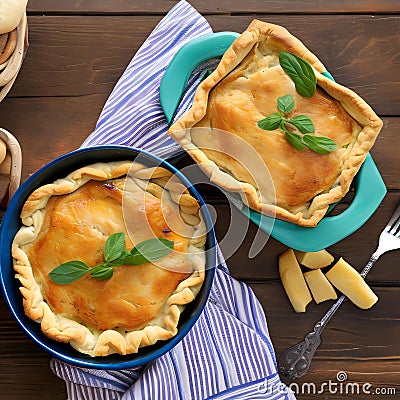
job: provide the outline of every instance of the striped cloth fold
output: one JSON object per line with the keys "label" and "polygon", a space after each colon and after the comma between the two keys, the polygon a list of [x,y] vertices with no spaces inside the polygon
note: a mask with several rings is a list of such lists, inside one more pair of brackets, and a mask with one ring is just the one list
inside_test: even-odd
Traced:
{"label": "striped cloth fold", "polygon": [[[268,332],[266,319],[262,307],[249,287],[231,277],[221,253],[218,248],[218,265],[209,299],[198,321],[182,341],[166,354],[145,366],[131,370],[109,371],[79,368],[52,358],[50,366],[53,372],[65,381],[69,400],[98,400],[102,399],[123,400],[133,399],[162,400],[294,399],[292,392],[280,381],[273,347]],[[158,92],[161,79],[166,68],[176,51],[187,41],[197,36],[212,32],[208,23],[194,8],[183,0],[173,7],[157,26],[135,55],[106,102],[94,131],[83,143],[83,147],[107,144],[119,144],[138,147],[165,158],[177,155],[183,151],[167,134],[168,125],[160,106]],[[190,104],[196,88],[205,69],[215,67],[215,59],[196,68],[189,81],[183,99],[177,112],[178,117]]]}

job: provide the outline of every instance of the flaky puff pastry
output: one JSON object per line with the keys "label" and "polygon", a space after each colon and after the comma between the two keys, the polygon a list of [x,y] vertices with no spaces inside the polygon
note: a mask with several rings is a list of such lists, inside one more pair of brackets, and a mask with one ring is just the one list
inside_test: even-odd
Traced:
{"label": "flaky puff pastry", "polygon": [[[350,185],[381,129],[382,122],[367,103],[355,93],[322,75],[326,68],[303,44],[283,27],[255,20],[233,43],[223,56],[217,68],[198,86],[192,107],[170,127],[169,134],[179,142],[215,183],[232,191],[232,178],[236,180],[237,190],[243,192],[250,207],[259,212],[306,227],[315,227],[324,216],[330,204],[340,200],[349,191]],[[309,149],[297,150],[288,143],[282,130],[266,131],[259,128],[256,123],[277,110],[277,98],[287,94],[293,95],[295,107],[288,116],[306,115],[313,121],[317,136],[329,137],[337,143],[337,149],[329,154],[318,154]],[[297,93],[293,82],[279,64],[279,51],[284,51],[300,56],[309,62],[313,68],[317,79],[317,92],[310,98],[303,97]],[[229,154],[237,143],[236,139],[243,140],[258,153],[270,174],[273,185],[255,184],[251,170],[245,172],[246,160],[239,162]],[[237,138],[231,141],[219,134],[221,129]],[[223,151],[216,151],[212,144],[219,141]],[[203,135],[193,128],[204,128],[209,131]]]}
{"label": "flaky puff pastry", "polygon": [[[60,342],[68,342],[78,351],[93,356],[104,356],[114,353],[125,354],[136,353],[140,347],[151,345],[160,340],[167,340],[177,334],[180,315],[186,305],[194,300],[202,285],[205,276],[204,235],[204,225],[200,218],[198,202],[178,180],[167,170],[159,167],[149,168],[137,163],[125,161],[93,164],[75,171],[64,178],[38,188],[30,195],[21,212],[22,226],[15,236],[12,247],[16,276],[22,284],[21,290],[25,313],[32,319],[40,323],[42,331],[49,337]],[[104,262],[104,245],[107,238],[115,232],[125,232],[127,251],[136,243],[152,237],[165,238],[174,241],[174,251],[157,262],[133,266],[122,265],[114,268],[114,274],[110,279],[101,281],[91,278],[88,274],[69,284],[55,284],[47,274],[60,264],[73,260],[80,260],[92,267]]]}

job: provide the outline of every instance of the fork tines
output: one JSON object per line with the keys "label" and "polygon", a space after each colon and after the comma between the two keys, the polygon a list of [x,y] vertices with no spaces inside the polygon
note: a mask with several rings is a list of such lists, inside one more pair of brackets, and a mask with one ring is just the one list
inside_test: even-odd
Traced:
{"label": "fork tines", "polygon": [[398,236],[400,232],[399,233],[400,221],[400,202],[397,207],[387,225],[385,229],[385,231],[386,231],[395,236]]}

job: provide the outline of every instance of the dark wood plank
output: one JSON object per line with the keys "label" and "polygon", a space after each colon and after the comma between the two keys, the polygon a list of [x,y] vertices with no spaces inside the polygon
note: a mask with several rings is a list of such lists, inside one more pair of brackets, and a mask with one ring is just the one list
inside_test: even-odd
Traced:
{"label": "dark wood plank", "polygon": [[39,400],[65,400],[66,396],[64,382],[54,375],[51,371],[49,365],[50,358],[49,354],[43,351],[32,341],[23,332],[12,317],[2,297],[0,303],[0,399],[5,400],[20,400],[28,398]]}
{"label": "dark wood plank", "polygon": [[[380,299],[378,303],[370,310],[360,310],[348,302],[344,303],[324,332],[323,341],[315,356],[309,373],[297,383],[311,382],[319,387],[324,382],[335,381],[338,371],[346,371],[350,382],[370,383],[375,387],[394,387],[400,391],[400,364],[398,357],[400,351],[398,339],[399,331],[395,316],[398,312],[395,305],[399,295],[400,288],[374,288]],[[32,342],[20,329],[10,315],[2,299],[0,302],[0,375],[0,399],[22,399],[28,397],[32,399],[65,399],[63,382],[54,376],[48,368],[49,356]],[[279,283],[263,283],[249,282],[266,312],[270,333],[278,359],[286,348],[300,340],[324,313],[330,304],[309,304],[307,313],[301,314],[294,313]],[[298,399],[306,399],[310,398],[306,392],[304,396],[300,394]],[[385,337],[383,343],[382,331]],[[320,396],[315,398],[330,398]],[[329,396],[327,391],[323,394]]]}
{"label": "dark wood plank", "polygon": [[[285,26],[291,33],[299,38],[310,50],[316,54],[339,83],[352,89],[365,99],[380,115],[397,115],[399,107],[394,105],[400,100],[398,93],[399,88],[398,75],[399,60],[397,58],[397,49],[400,43],[400,39],[397,33],[397,16],[381,16],[383,17],[354,15],[334,16],[307,16],[299,15],[272,16],[262,16],[262,20]],[[213,17],[208,18],[214,30],[231,30],[239,32],[243,31],[251,20],[253,16],[229,17]],[[323,26],[323,36],[321,32],[321,26]]]}
{"label": "dark wood plank", "polygon": [[[0,104],[0,112],[3,126],[15,134],[21,143],[23,151],[23,179],[54,158],[78,147],[93,128],[106,96],[98,95],[94,96],[53,98],[50,103],[47,98],[9,98]],[[377,238],[399,199],[399,193],[393,192],[387,196],[382,205],[368,223],[349,238],[332,247],[335,253],[343,256],[350,262],[359,268],[366,264],[369,254],[364,249],[373,249],[376,245]],[[286,248],[272,239],[256,259],[249,261],[247,256],[256,230],[254,225],[250,224],[241,251],[233,255],[232,262],[228,261],[232,270],[238,277],[252,279],[277,278],[276,265],[277,256]],[[386,118],[387,123],[374,149],[373,153],[388,188],[400,188],[400,167],[397,161],[397,153],[390,150],[399,146],[400,118]],[[385,262],[380,261],[368,277],[371,281],[385,283],[398,281],[395,253],[390,253],[385,256]],[[216,204],[218,217],[216,227],[219,239],[224,239],[230,218],[228,204]],[[223,198],[217,190],[212,191],[213,197],[208,196],[209,190],[204,190],[207,200],[214,204],[216,194]],[[236,213],[235,218],[244,225],[248,222]],[[24,118],[16,118],[21,114]]]}
{"label": "dark wood plank", "polygon": [[[103,104],[131,58],[157,23],[177,1],[150,0],[145,2],[118,0],[113,1],[65,0],[61,2],[36,0],[29,2],[30,47],[21,72],[13,89],[5,101],[0,104],[0,124],[14,133],[21,142],[24,154],[23,179],[57,156],[77,148],[93,129]],[[223,0],[216,2],[193,0],[192,4],[206,16],[215,31],[227,30],[242,31],[254,17],[285,26],[319,56],[338,81],[360,93],[383,118],[384,128],[371,152],[390,191],[373,217],[357,232],[330,248],[335,255],[341,255],[357,268],[362,268],[375,248],[379,234],[400,198],[400,169],[398,158],[400,119],[399,115],[400,95],[398,50],[400,43],[398,29],[400,17],[397,0],[367,1],[326,1],[310,0],[306,2],[250,0],[246,2]],[[337,372],[347,372],[349,382],[363,384],[370,382],[372,391],[382,388],[396,388],[396,395],[375,396],[375,398],[398,399],[400,376],[399,312],[397,305],[400,287],[398,272],[398,251],[383,255],[367,278],[380,299],[371,310],[360,310],[347,301],[327,327],[309,373],[298,381],[298,385],[313,383],[317,389],[331,381],[336,382]],[[310,304],[307,313],[295,314],[287,298],[277,274],[277,257],[286,247],[271,237],[258,257],[249,260],[248,252],[257,228],[251,224],[245,229],[246,219],[236,213],[233,217],[239,222],[236,229],[246,233],[239,249],[227,261],[233,276],[250,284],[266,312],[270,332],[278,358],[286,348],[302,339],[333,302]],[[13,319],[4,302],[0,298],[0,399],[66,399],[64,383],[53,375],[49,368],[50,357],[28,338]],[[201,189],[207,201],[215,207],[217,218],[216,230],[219,240],[224,240],[231,216],[228,204],[217,190],[203,185]],[[329,392],[326,386],[317,396],[306,391],[297,393],[297,399],[348,399],[356,396]],[[359,394],[356,399],[369,400],[372,395]],[[191,163],[187,157],[181,165]]]}
{"label": "dark wood plank", "polygon": [[[92,95],[92,96],[52,98],[49,102],[47,98],[8,98],[0,104],[0,115],[2,115],[2,126],[14,133],[19,140],[23,150],[23,179],[25,180],[29,175],[54,158],[78,147],[93,128],[107,95]],[[333,251],[344,256],[357,267],[362,267],[366,262],[369,255],[360,248],[356,248],[356,243],[366,243],[366,248],[371,249],[375,246],[378,235],[394,208],[399,195],[394,191],[384,201],[382,206],[368,223],[351,237],[333,247]],[[397,153],[391,150],[400,146],[398,131],[400,127],[400,118],[385,118],[385,126],[372,152],[387,186],[391,189],[400,188],[400,168],[397,158]],[[276,277],[276,257],[285,248],[271,239],[266,248],[255,260],[249,263],[246,258],[255,232],[255,225],[250,225],[243,246],[247,251],[234,256],[231,268],[242,278],[259,279]],[[374,281],[389,282],[396,280],[395,255],[387,253],[385,268],[374,268],[369,278]],[[217,207],[218,217],[217,230],[220,240],[224,237],[230,215],[228,206],[222,204]],[[212,197],[207,189],[202,192],[212,204],[217,194],[221,200],[222,196],[217,190],[212,191]],[[244,225],[246,220],[242,219]]]}
{"label": "dark wood plank", "polygon": [[[42,16],[31,16],[29,20],[30,40],[31,44],[21,72],[9,97],[41,96],[77,96],[109,93],[131,58],[161,17],[157,16],[86,17]],[[397,79],[399,66],[397,51],[400,45],[400,39],[397,33],[400,16],[323,15],[319,16],[287,15],[275,15],[263,16],[257,15],[234,17],[213,15],[208,18],[215,31],[231,30],[240,32],[244,30],[253,17],[260,17],[264,20],[284,25],[324,61],[327,68],[339,82],[351,88],[361,95],[380,115],[396,115],[400,107],[400,85]],[[320,34],[319,26],[324,26],[324,36]]]}
{"label": "dark wood plank", "polygon": [[109,93],[116,81],[125,69],[129,61],[162,17],[156,16],[128,17],[65,17],[61,16],[51,17],[34,16],[29,18],[29,38],[30,44],[18,81],[13,87],[13,94],[9,96],[57,96],[86,95],[102,93]]}
{"label": "dark wood plank", "polygon": [[[322,336],[323,342],[314,357],[321,360],[334,361],[343,360],[344,363],[357,360],[369,361],[374,360],[395,359],[400,352],[400,344],[397,338],[398,330],[396,319],[392,317],[400,313],[396,311],[395,298],[400,294],[400,288],[388,287],[373,287],[380,300],[369,310],[362,310],[358,308],[349,301],[344,303],[325,329]],[[278,282],[249,282],[265,311],[270,332],[278,358],[288,346],[292,345],[303,339],[304,335],[312,330],[313,326],[325,313],[333,303],[333,301],[318,304],[310,303],[305,313],[295,313],[283,289],[282,285]],[[385,342],[383,347],[382,335],[377,333],[385,331]]]}
{"label": "dark wood plank", "polygon": [[[200,12],[204,14],[243,13],[282,13],[286,14],[293,13],[308,13],[312,14],[331,13],[385,13],[390,12],[397,13],[399,10],[397,0],[370,1],[358,0],[350,2],[344,0],[330,1],[326,1],[310,0],[306,2],[299,2],[288,0],[270,0],[266,2],[258,0],[252,0],[244,2],[236,0],[224,0],[217,2],[212,2],[208,0],[194,0],[189,2]],[[117,0],[110,1],[104,0],[98,0],[95,2],[88,0],[79,1],[75,0],[64,0],[61,2],[57,2],[50,0],[35,0],[28,3],[28,11],[32,13],[44,13],[91,14],[146,14],[165,13],[178,2],[177,1],[165,0],[161,1],[157,0],[149,0],[144,2]]]}
{"label": "dark wood plank", "polygon": [[383,127],[371,151],[371,153],[378,168],[388,189],[400,189],[399,160],[398,151],[400,144],[400,135],[395,133],[400,127],[398,124],[400,121],[399,117],[383,117]]}
{"label": "dark wood plank", "polygon": [[0,104],[0,112],[3,128],[7,129],[17,137],[21,144],[23,155],[23,180],[52,159],[65,153],[76,149],[92,131],[107,96],[108,95],[91,95],[79,97],[31,98],[8,98]]}
{"label": "dark wood plank", "polygon": [[[300,385],[304,383],[314,383],[318,389],[325,382],[337,382],[336,377],[340,371],[344,371],[348,376],[348,382],[363,384],[370,383],[373,388],[383,387],[396,389],[397,397],[400,389],[400,364],[398,356],[400,350],[398,338],[399,331],[395,316],[398,312],[395,304],[400,288],[374,288],[380,300],[371,310],[360,310],[348,301],[343,304],[341,308],[329,323],[322,336],[322,343],[314,356],[313,361],[308,374],[296,381]],[[304,335],[312,330],[313,326],[324,314],[330,306],[331,302],[319,304],[310,304],[307,308],[307,312],[302,314],[295,314],[282,289],[280,284],[253,283],[251,286],[262,304],[267,316],[269,331],[275,347],[277,360],[287,348],[303,339]],[[326,386],[320,394],[312,396],[306,392],[298,392],[298,399],[340,399],[345,398],[346,392],[330,393]],[[368,399],[370,395],[361,393],[359,399]],[[396,395],[387,398],[397,399]]]}
{"label": "dark wood plank", "polygon": [[[93,130],[104,103],[112,89],[108,93],[85,95],[73,97],[68,96],[42,97],[7,97],[0,105],[1,126],[7,129],[17,137],[21,144],[23,151],[23,179],[57,156],[77,148]],[[400,189],[400,165],[397,152],[392,150],[400,147],[400,117],[384,117],[384,126],[371,152],[388,189]]]}
{"label": "dark wood plank", "polygon": [[[367,400],[373,397],[381,399],[398,400],[399,387],[398,386],[400,366],[399,361],[368,362],[355,360],[344,364],[340,361],[314,360],[313,369],[305,376],[293,382],[289,382],[284,379],[283,380],[292,390],[295,393],[298,400],[345,400],[352,399]],[[347,377],[346,381],[340,382],[337,378],[338,375],[343,377],[343,371]]]}
{"label": "dark wood plank", "polygon": [[[222,249],[226,256],[231,255],[232,238],[240,238],[243,232],[247,232],[237,251],[226,261],[233,275],[239,279],[248,279],[255,280],[274,279],[279,281],[278,266],[278,257],[287,247],[272,238],[262,235],[262,239],[268,240],[261,252],[255,258],[249,259],[249,252],[258,228],[250,222],[235,209],[226,204],[216,205],[217,212],[216,233]],[[394,192],[388,194],[372,217],[358,230],[350,236],[332,246],[328,250],[336,257],[342,257],[359,270],[365,266],[377,246],[379,234],[385,226],[400,200],[400,192]],[[372,284],[385,285],[400,285],[398,266],[399,254],[397,250],[383,255],[378,261],[367,277],[367,281]],[[227,233],[231,219],[235,221],[233,225],[238,235],[228,236]]]}

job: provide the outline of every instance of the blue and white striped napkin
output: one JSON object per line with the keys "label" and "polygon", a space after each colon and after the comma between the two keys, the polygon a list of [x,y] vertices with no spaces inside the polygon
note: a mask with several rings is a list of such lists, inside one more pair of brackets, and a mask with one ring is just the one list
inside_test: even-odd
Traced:
{"label": "blue and white striped napkin", "polygon": [[[50,362],[52,371],[66,382],[68,400],[121,399],[171,400],[236,399],[294,399],[293,394],[280,380],[273,348],[268,332],[266,319],[262,307],[249,287],[231,277],[220,252],[218,258],[219,264],[209,299],[199,319],[185,338],[168,353],[146,366],[132,370],[108,371],[78,368],[54,359]],[[177,3],[157,26],[136,54],[115,87],[104,107],[94,131],[82,145],[119,144],[138,147],[166,158],[176,155],[183,150],[167,134],[168,125],[161,108],[158,94],[160,81],[166,68],[176,51],[187,41],[197,36],[211,32],[211,28],[205,19],[185,1]],[[199,77],[195,72],[191,78],[181,108],[189,104],[198,83]]]}

